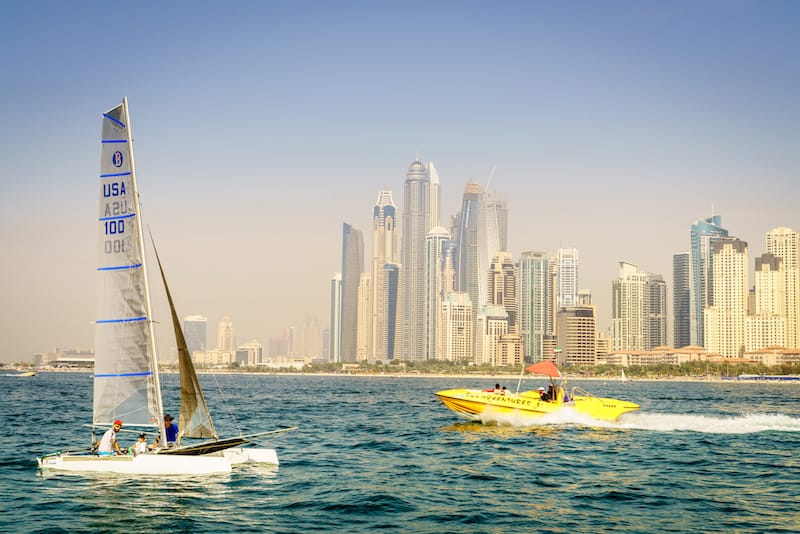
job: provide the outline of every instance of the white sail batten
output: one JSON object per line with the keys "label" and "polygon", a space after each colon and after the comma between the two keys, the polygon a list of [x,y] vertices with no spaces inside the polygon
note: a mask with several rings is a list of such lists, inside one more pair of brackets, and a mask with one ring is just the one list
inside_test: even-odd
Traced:
{"label": "white sail batten", "polygon": [[99,197],[97,283],[93,425],[108,425],[119,418],[127,425],[163,427],[159,417],[162,412],[149,298],[139,206],[133,158],[133,150],[126,99],[120,105],[103,114]]}

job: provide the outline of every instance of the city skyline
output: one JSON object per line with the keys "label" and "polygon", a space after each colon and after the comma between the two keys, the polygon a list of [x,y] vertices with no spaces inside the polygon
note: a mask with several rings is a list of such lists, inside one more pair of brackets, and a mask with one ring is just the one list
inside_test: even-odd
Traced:
{"label": "city skyline", "polygon": [[[245,3],[229,6],[160,5],[156,20],[146,5],[102,8],[92,2],[74,6],[10,4],[0,41],[16,53],[0,59],[6,81],[0,89],[6,111],[1,133],[0,262],[0,361],[20,361],[54,349],[93,346],[96,239],[94,228],[101,114],[128,95],[144,221],[153,231],[180,315],[203,314],[212,325],[229,315],[244,339],[266,340],[314,315],[327,325],[331,276],[341,268],[341,223],[369,230],[377,193],[388,188],[400,200],[406,171],[415,158],[437,165],[442,225],[458,210],[470,179],[507,200],[508,248],[516,262],[522,252],[576,248],[580,256],[579,289],[590,289],[602,332],[610,325],[611,287],[621,260],[664,277],[671,293],[673,255],[690,249],[689,228],[696,220],[719,214],[728,233],[748,243],[750,263],[766,251],[765,234],[776,227],[800,228],[795,202],[800,194],[796,88],[800,72],[794,58],[799,7],[789,1],[765,4],[709,2],[687,4],[591,3],[560,5],[512,2],[499,7],[463,1],[394,6],[353,3]],[[168,355],[171,345],[162,290],[152,280],[160,353]],[[135,27],[125,48],[109,46],[103,36],[109,25],[121,33]],[[113,23],[125,13],[130,21],[117,29]],[[181,17],[181,28],[159,22]],[[410,31],[415,14],[424,22]]]}

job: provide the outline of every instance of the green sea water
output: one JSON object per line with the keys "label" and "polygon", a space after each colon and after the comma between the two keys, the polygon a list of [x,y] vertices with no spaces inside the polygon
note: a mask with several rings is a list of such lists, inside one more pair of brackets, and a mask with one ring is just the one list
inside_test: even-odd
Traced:
{"label": "green sea water", "polygon": [[[0,415],[5,433],[0,451],[0,532],[688,532],[797,532],[800,528],[800,383],[569,382],[597,394],[635,401],[643,408],[612,423],[595,421],[567,411],[549,419],[514,417],[480,423],[462,422],[433,396],[433,391],[454,387],[487,387],[482,379],[246,375],[200,376],[218,432],[225,436],[295,425],[300,429],[263,443],[278,450],[281,468],[243,467],[223,476],[167,479],[110,475],[41,474],[34,457],[60,449],[88,445],[92,381],[87,373],[42,373],[32,378],[0,377]],[[162,376],[166,408],[177,413],[178,377]],[[542,385],[531,378],[528,387]]]}

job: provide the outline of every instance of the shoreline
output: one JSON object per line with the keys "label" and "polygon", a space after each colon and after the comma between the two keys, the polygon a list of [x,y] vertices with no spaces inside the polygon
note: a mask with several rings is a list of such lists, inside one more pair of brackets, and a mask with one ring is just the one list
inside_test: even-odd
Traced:
{"label": "shoreline", "polygon": [[[473,379],[477,381],[506,381],[519,380],[520,374],[501,373],[497,374],[429,373],[410,373],[406,372],[392,373],[363,372],[353,373],[315,372],[275,372],[232,370],[223,369],[219,370],[213,370],[196,369],[197,375],[248,375],[281,376],[363,377],[370,378],[392,379],[423,378],[427,379],[434,378]],[[785,382],[794,383],[800,382],[800,376],[788,375],[788,379],[748,379],[726,378],[711,376],[704,377],[684,376],[656,377],[628,377],[626,381],[622,381],[618,376],[607,377],[599,376],[571,376],[566,374],[564,378],[568,381],[617,382],[621,384],[633,382],[696,382],[719,383],[741,383],[764,382],[781,383]],[[93,369],[58,368],[36,370],[37,373],[78,373],[93,374]],[[522,380],[546,380],[545,376],[533,375],[525,375]],[[178,370],[166,369],[159,372],[164,375],[178,374]]]}

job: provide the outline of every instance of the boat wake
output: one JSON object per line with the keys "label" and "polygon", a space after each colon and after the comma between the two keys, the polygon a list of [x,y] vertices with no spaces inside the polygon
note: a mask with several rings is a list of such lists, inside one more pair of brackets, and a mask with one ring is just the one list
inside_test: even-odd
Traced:
{"label": "boat wake", "polygon": [[713,434],[747,434],[763,432],[800,432],[800,418],[782,414],[755,413],[726,416],[720,415],[682,414],[638,412],[624,414],[616,421],[606,421],[596,419],[568,408],[564,408],[555,413],[542,416],[529,416],[517,413],[513,414],[505,414],[485,410],[480,419],[485,424],[508,425],[518,427],[568,425],[587,426],[598,428],[633,430],[646,430],[660,432],[670,432],[683,431]]}

